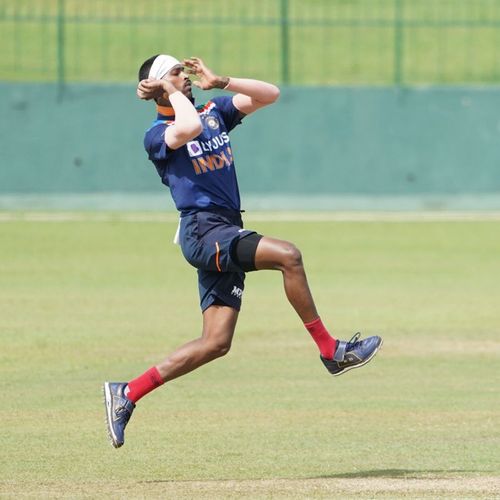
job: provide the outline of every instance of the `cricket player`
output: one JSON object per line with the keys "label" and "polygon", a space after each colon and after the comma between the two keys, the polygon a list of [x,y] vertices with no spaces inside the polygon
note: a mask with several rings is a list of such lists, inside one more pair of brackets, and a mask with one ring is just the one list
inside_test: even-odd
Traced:
{"label": "cricket player", "polygon": [[[276,270],[282,272],[285,295],[319,349],[321,361],[332,375],[338,376],[371,360],[382,344],[381,336],[371,336],[361,341],[359,332],[349,341],[338,340],[332,337],[320,318],[309,288],[300,251],[292,243],[262,235],[243,227],[239,192],[229,133],[251,114],[277,101],[281,92],[275,85],[252,79],[220,76],[207,67],[200,58],[193,57],[180,61],[169,55],[162,54],[149,58],[140,66],[137,93],[141,99],[156,101],[157,117],[145,134],[144,146],[162,181],[169,189],[180,215],[178,238],[185,259],[197,269],[202,321],[201,335],[176,349],[162,361],[129,382],[105,382],[104,388],[107,424],[111,442],[116,449],[124,444],[124,431],[138,401],[151,391],[227,353],[230,348],[241,305],[244,288],[245,273],[260,270]],[[229,94],[215,97],[200,105],[196,105],[192,93],[192,84],[202,90],[223,89]],[[196,77],[192,83],[189,75]]]}

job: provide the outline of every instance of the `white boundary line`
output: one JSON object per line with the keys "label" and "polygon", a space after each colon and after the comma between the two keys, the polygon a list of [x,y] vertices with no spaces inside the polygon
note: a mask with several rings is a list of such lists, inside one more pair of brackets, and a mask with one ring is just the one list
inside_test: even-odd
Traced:
{"label": "white boundary line", "polygon": [[[335,211],[314,212],[270,211],[265,212],[255,211],[242,214],[245,221],[280,222],[294,222],[298,221],[315,222],[416,222],[461,221],[500,221],[500,211],[445,211],[441,212],[425,211],[420,212],[416,211],[379,211],[369,212]],[[109,222],[113,221],[126,222],[148,222],[163,223],[177,222],[179,215],[175,212],[60,212],[13,212],[0,212],[0,222]]]}

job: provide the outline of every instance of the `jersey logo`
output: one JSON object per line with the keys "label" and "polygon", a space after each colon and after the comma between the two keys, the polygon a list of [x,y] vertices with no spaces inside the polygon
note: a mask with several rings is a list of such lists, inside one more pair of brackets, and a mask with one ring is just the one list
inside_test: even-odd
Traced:
{"label": "jersey logo", "polygon": [[186,144],[189,156],[191,157],[195,157],[199,156],[203,154],[203,151],[201,146],[199,142],[195,140],[196,141],[191,141],[187,143]]}
{"label": "jersey logo", "polygon": [[206,121],[207,126],[213,130],[215,130],[219,128],[219,122],[217,118],[213,116],[207,116]]}

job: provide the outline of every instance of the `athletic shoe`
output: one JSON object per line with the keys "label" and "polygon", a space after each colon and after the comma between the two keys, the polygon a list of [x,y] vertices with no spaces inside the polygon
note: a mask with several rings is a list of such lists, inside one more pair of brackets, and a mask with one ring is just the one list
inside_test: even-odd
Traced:
{"label": "athletic shoe", "polygon": [[343,373],[354,368],[358,368],[369,362],[376,354],[382,345],[383,339],[378,336],[372,336],[363,340],[359,340],[360,334],[359,332],[353,336],[349,342],[343,341],[339,341],[334,356],[332,360],[327,359],[320,355],[321,360],[330,373],[335,376],[341,375]]}
{"label": "athletic shoe", "polygon": [[124,430],[135,408],[135,404],[124,395],[124,391],[127,386],[127,383],[122,383],[104,382],[104,393],[106,412],[106,420],[109,437],[112,445],[116,448],[121,447],[124,443]]}

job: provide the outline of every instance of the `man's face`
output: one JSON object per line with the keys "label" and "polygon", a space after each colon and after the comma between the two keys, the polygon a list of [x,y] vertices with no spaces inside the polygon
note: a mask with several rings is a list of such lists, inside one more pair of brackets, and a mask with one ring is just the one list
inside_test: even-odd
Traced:
{"label": "man's face", "polygon": [[191,82],[187,74],[184,70],[183,66],[179,64],[173,67],[163,78],[169,81],[177,90],[181,91],[184,95],[190,99],[192,98],[192,87]]}

